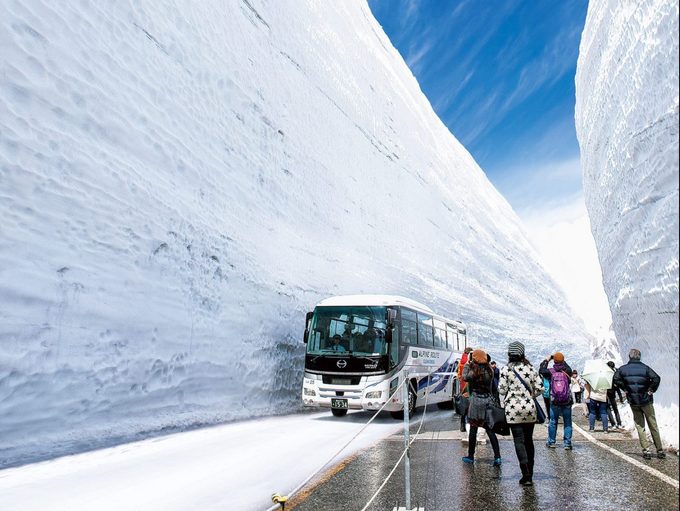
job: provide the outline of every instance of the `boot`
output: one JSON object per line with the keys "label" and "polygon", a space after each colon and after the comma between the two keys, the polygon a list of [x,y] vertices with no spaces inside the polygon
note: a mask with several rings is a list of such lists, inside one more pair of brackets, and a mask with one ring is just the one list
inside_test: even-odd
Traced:
{"label": "boot", "polygon": [[529,471],[529,467],[528,464],[520,464],[520,468],[522,473],[522,477],[519,481],[519,484],[525,486],[530,486],[533,484],[532,481],[532,477]]}

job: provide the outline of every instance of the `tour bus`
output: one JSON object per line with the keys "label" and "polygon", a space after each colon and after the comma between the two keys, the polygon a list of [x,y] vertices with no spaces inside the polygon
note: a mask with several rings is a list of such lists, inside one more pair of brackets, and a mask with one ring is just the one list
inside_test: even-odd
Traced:
{"label": "tour bus", "polygon": [[378,410],[387,402],[384,410],[390,411],[395,418],[403,418],[402,391],[394,392],[402,381],[405,368],[409,380],[408,405],[409,415],[418,406],[428,403],[437,403],[442,408],[450,406],[458,385],[454,373],[467,342],[466,327],[462,322],[448,319],[435,313],[427,306],[404,297],[381,295],[355,295],[328,298],[317,304],[313,312],[307,313],[304,340],[306,344],[305,368],[302,392],[303,405],[310,407],[330,408],[334,416],[343,417],[349,409]]}

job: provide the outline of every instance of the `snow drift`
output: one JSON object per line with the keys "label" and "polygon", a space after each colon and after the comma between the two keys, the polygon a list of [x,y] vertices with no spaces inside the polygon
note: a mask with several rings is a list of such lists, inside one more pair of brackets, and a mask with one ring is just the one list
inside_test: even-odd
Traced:
{"label": "snow drift", "polygon": [[472,342],[503,355],[507,341],[521,338],[534,358],[571,344],[575,353],[586,354],[588,339],[581,321],[571,313],[561,292],[539,264],[514,212],[434,113],[413,76],[363,2],[227,1],[130,2],[61,4],[9,1],[0,4],[0,215],[0,466],[166,430],[297,410],[302,371],[304,314],[320,299],[334,294],[383,293],[407,295],[468,323]]}
{"label": "snow drift", "polygon": [[666,442],[678,447],[678,182],[679,174],[678,151],[678,2],[664,0],[624,2],[602,0],[590,3],[581,43],[576,76],[576,124],[581,151],[585,197],[602,268],[604,284],[612,312],[614,329],[625,362],[630,348],[636,347],[642,351],[643,361],[656,370],[663,380],[655,399],[658,419]]}

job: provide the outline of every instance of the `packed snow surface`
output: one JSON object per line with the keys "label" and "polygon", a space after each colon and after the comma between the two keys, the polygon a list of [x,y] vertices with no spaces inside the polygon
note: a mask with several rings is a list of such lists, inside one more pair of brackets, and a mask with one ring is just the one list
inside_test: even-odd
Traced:
{"label": "packed snow surface", "polygon": [[[246,421],[165,436],[4,470],[0,474],[0,495],[3,509],[14,511],[33,511],[37,510],[64,511],[83,510],[112,511],[132,510],[155,511],[217,510],[260,511],[272,506],[271,495],[275,492],[285,495],[315,474],[313,481],[347,456],[403,429],[403,425],[387,416],[378,418],[364,429],[365,424],[372,415],[368,412],[352,412],[340,421],[326,412]],[[433,415],[445,413],[434,410]]]}
{"label": "packed snow surface", "polygon": [[663,379],[655,398],[657,415],[666,442],[678,447],[678,265],[679,235],[678,186],[679,174],[678,151],[679,110],[678,105],[678,1],[644,0],[626,2],[599,0],[590,3],[581,43],[576,80],[576,124],[581,150],[585,196],[602,268],[604,284],[612,313],[614,330],[625,362],[630,348],[640,348],[643,358]]}
{"label": "packed snow surface", "polygon": [[302,377],[304,313],[330,295],[363,293],[398,294],[421,301],[440,313],[468,323],[471,343],[502,357],[508,341],[523,340],[532,359],[560,349],[576,359],[586,356],[588,339],[582,322],[573,315],[563,294],[540,265],[515,214],[467,152],[439,120],[405,64],[363,2],[326,2],[287,0],[62,2],[6,0],[0,3],[0,375],[0,467],[169,430],[298,410]]}

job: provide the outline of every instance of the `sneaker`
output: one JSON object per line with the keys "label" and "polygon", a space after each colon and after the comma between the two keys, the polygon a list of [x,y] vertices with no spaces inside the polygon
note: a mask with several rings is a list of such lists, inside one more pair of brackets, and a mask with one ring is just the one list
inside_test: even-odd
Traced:
{"label": "sneaker", "polygon": [[502,462],[502,458],[500,457],[496,458],[495,458],[492,465],[496,467],[499,466],[501,466]]}
{"label": "sneaker", "polygon": [[652,457],[651,453],[648,451],[644,451],[643,454],[643,458],[647,460],[650,460]]}
{"label": "sneaker", "polygon": [[462,458],[463,463],[472,464],[474,463],[474,458],[471,458],[467,456],[466,456]]}
{"label": "sneaker", "polygon": [[610,433],[609,432],[609,431],[610,430],[606,429],[602,431],[606,434]]}
{"label": "sneaker", "polygon": [[591,432],[594,432],[594,428],[589,428],[590,433]]}
{"label": "sneaker", "polygon": [[571,450],[573,449],[572,445],[565,445],[564,448],[566,450]]}
{"label": "sneaker", "polygon": [[664,451],[658,451],[657,454],[657,458],[660,459],[665,459],[666,457],[666,455]]}
{"label": "sneaker", "polygon": [[556,444],[554,443],[547,442],[546,445],[546,447],[554,449],[556,448]]}

